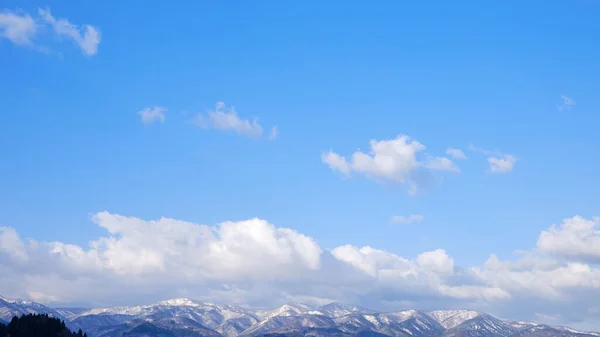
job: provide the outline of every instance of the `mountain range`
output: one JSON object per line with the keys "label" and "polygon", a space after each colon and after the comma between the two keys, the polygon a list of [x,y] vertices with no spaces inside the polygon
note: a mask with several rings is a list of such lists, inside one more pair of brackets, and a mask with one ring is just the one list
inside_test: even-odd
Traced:
{"label": "mountain range", "polygon": [[175,299],[159,302],[151,305],[98,308],[52,308],[32,301],[12,300],[0,297],[0,321],[10,321],[12,317],[30,313],[44,313],[63,320],[71,330],[82,329],[91,337],[142,337],[146,336],[175,337],[373,337],[600,337],[600,333],[579,331],[569,328],[526,322],[503,320],[481,312],[466,310],[444,310],[430,311],[410,310],[391,312],[379,312],[345,304],[332,303],[319,307],[313,307],[301,304],[286,304],[274,310],[249,309],[233,305],[224,305],[185,299]]}

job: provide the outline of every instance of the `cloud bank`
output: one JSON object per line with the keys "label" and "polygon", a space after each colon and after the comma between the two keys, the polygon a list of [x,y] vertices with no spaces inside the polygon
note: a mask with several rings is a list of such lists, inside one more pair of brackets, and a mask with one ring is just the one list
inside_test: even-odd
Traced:
{"label": "cloud bank", "polygon": [[427,308],[470,308],[483,310],[509,318],[537,319],[541,315],[559,317],[562,323],[592,322],[599,318],[597,298],[600,294],[600,270],[595,263],[599,261],[599,218],[586,219],[577,215],[540,233],[536,248],[521,252],[514,260],[502,260],[493,255],[481,266],[460,267],[443,248],[424,252],[413,258],[403,257],[388,251],[366,246],[343,245],[329,250],[321,248],[316,240],[294,230],[277,226],[258,218],[235,222],[227,221],[212,227],[169,218],[148,221],[101,211],[92,217],[93,223],[106,231],[106,235],[91,241],[87,247],[60,242],[40,242],[23,238],[11,227],[0,227],[0,268],[4,271],[0,277],[0,291],[6,295],[56,303],[86,303],[98,305],[145,303],[172,297],[185,296],[219,302],[268,307],[299,299],[304,302],[321,303],[333,300],[359,304],[378,309]]}

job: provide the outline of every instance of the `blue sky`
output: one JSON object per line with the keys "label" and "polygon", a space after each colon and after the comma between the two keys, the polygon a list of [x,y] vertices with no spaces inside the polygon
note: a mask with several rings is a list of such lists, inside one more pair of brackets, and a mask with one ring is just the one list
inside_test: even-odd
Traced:
{"label": "blue sky", "polygon": [[[300,2],[221,3],[191,2],[175,6],[169,2],[3,1],[0,19],[0,115],[0,225],[13,229],[21,239],[72,244],[88,249],[88,242],[111,235],[89,219],[102,211],[150,221],[164,217],[209,225],[260,218],[278,227],[290,228],[313,239],[326,252],[345,245],[368,246],[414,261],[423,252],[443,249],[458,267],[482,266],[492,253],[502,260],[513,260],[516,249],[538,253],[540,232],[577,215],[589,220],[598,213],[600,161],[593,150],[600,145],[598,83],[600,72],[600,4],[594,1],[410,2]],[[390,140],[405,134],[427,147],[417,155],[447,157],[461,172],[430,169],[433,183],[415,196],[407,192],[407,184],[353,170],[348,177],[323,163],[322,154],[332,151],[347,159],[358,149],[369,154],[369,140]],[[203,127],[193,120],[214,110],[218,101],[234,108],[240,120],[256,121],[264,129],[261,138],[217,127],[209,120]],[[506,172],[490,172],[489,157],[511,155],[517,160]],[[138,111],[160,107],[165,119],[144,123]],[[37,31],[17,31],[11,18],[31,17]],[[422,221],[394,224],[391,217],[421,215]],[[461,160],[445,155],[448,148],[461,149],[469,159]],[[86,40],[84,25],[91,25],[97,36]],[[559,311],[539,314],[569,322]],[[46,299],[61,299],[58,291],[46,290]],[[0,284],[0,293],[12,292],[9,283]],[[59,26],[58,19],[66,19],[75,26]],[[276,139],[268,139],[273,126],[278,130]],[[571,263],[564,255],[555,261]],[[501,313],[503,305],[489,307]]]}

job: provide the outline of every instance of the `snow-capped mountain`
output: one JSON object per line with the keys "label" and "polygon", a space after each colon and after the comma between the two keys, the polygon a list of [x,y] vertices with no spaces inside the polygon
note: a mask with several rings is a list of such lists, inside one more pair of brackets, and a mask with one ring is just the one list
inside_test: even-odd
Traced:
{"label": "snow-capped mountain", "polygon": [[456,327],[466,321],[474,318],[480,315],[480,313],[475,311],[463,310],[438,310],[429,312],[429,315],[433,317],[436,321],[446,329],[451,329]]}
{"label": "snow-capped mountain", "polygon": [[365,314],[374,313],[373,311],[363,308],[356,306],[344,304],[336,302],[331,303],[320,307],[319,311],[328,316],[335,318],[353,314],[361,313]]}
{"label": "snow-capped mountain", "polygon": [[70,320],[71,319],[84,312],[90,310],[87,308],[55,308],[56,311],[64,317]]}
{"label": "snow-capped mountain", "polygon": [[442,335],[446,337],[485,337],[489,336],[506,337],[513,335],[517,331],[509,325],[503,321],[486,314],[480,314],[472,318],[464,321],[458,325],[450,329],[447,329]]}
{"label": "snow-capped mountain", "polygon": [[263,335],[271,333],[283,333],[302,330],[311,328],[324,329],[335,328],[336,324],[332,318],[321,314],[318,314],[314,313],[307,313],[291,316],[271,316],[260,321],[242,332],[241,334],[247,336],[254,336]]}
{"label": "snow-capped mountain", "polygon": [[300,304],[292,303],[290,304],[286,304],[274,310],[263,313],[265,314],[258,313],[262,319],[268,319],[276,317],[291,317],[300,315],[311,311],[311,307]]}
{"label": "snow-capped mountain", "polygon": [[444,329],[435,319],[424,312],[413,310],[406,311],[379,313],[357,314],[352,314],[340,317],[336,320],[339,325],[344,331],[357,333],[361,331],[372,331],[391,336],[428,336],[439,335]]}
{"label": "snow-capped mountain", "polygon": [[554,327],[546,325],[541,324],[538,324],[519,331],[510,337],[544,337],[553,336],[584,337],[589,337],[600,336],[600,334],[593,332],[583,332],[568,328],[562,327]]}
{"label": "snow-capped mountain", "polygon": [[62,320],[68,321],[65,316],[64,316],[54,309],[35,302],[30,301],[18,300],[13,300],[5,298],[0,295],[0,320],[8,322],[15,316],[20,316],[26,314],[48,314],[49,316],[58,318]]}
{"label": "snow-capped mountain", "polygon": [[341,303],[333,303],[319,307],[293,303],[287,304],[273,310],[258,310],[184,299],[173,299],[149,305],[85,309],[79,308],[51,308],[31,301],[11,300],[0,297],[0,321],[8,322],[14,316],[32,313],[44,313],[64,320],[70,328],[82,328],[91,337],[257,337],[261,336],[280,337],[554,337],[600,337],[600,333],[584,332],[564,327],[554,327],[537,323],[501,320],[484,313],[466,310],[439,310],[430,312],[415,310],[391,312],[379,312]]}
{"label": "snow-capped mountain", "polygon": [[167,317],[155,319],[138,319],[115,326],[97,326],[90,332],[99,337],[124,336],[132,337],[139,336],[184,337],[221,337],[221,334],[211,329],[200,324],[192,319],[185,317]]}
{"label": "snow-capped mountain", "polygon": [[187,318],[225,336],[236,336],[259,321],[259,317],[251,310],[229,305],[221,305],[185,299],[171,299],[173,300],[162,301],[151,305],[124,307],[95,308],[72,315],[70,319],[79,326],[86,328],[92,328],[116,326],[126,322],[138,319],[144,319],[181,318]]}

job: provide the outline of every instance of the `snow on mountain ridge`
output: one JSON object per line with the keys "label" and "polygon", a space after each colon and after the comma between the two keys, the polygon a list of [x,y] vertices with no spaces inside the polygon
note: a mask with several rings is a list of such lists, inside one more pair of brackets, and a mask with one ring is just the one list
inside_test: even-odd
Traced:
{"label": "snow on mountain ridge", "polygon": [[120,306],[100,308],[94,308],[80,313],[74,316],[75,318],[92,315],[107,315],[105,314],[134,316],[151,315],[169,308],[180,309],[190,308],[193,312],[194,310],[207,311],[217,311],[223,315],[224,319],[230,319],[235,318],[243,314],[249,314],[249,310],[230,305],[222,305],[205,302],[196,301],[186,298],[178,298],[176,299],[164,300],[153,304],[138,306]]}
{"label": "snow on mountain ridge", "polygon": [[86,316],[91,315],[100,315],[104,314],[123,315],[135,316],[141,314],[145,308],[151,307],[149,306],[131,306],[133,307],[125,306],[114,306],[116,307],[93,308],[89,310],[83,312],[75,316],[76,317]]}
{"label": "snow on mountain ridge", "polygon": [[177,306],[199,306],[200,304],[191,300],[187,298],[177,298],[175,299],[171,299],[157,302],[156,305]]}
{"label": "snow on mountain ridge", "polygon": [[505,323],[514,328],[519,329],[523,329],[533,327],[539,325],[538,323],[526,321],[518,321],[504,320]]}
{"label": "snow on mountain ridge", "polygon": [[308,312],[311,308],[305,305],[296,304],[291,302],[290,304],[286,304],[268,313],[263,319],[267,319],[272,318],[278,316],[296,316],[300,314]]}
{"label": "snow on mountain ridge", "polygon": [[46,314],[64,321],[71,328],[75,328],[68,319],[54,309],[46,306],[42,304],[26,300],[14,299],[9,299],[4,297],[0,297],[0,320],[8,322],[15,316],[19,316],[29,314]]}
{"label": "snow on mountain ridge", "polygon": [[411,318],[416,316],[419,312],[415,310],[405,310],[403,311],[391,312],[380,314],[382,315],[388,319],[392,319],[397,322],[403,322]]}
{"label": "snow on mountain ridge", "polygon": [[356,306],[352,305],[343,304],[338,302],[334,302],[324,305],[318,308],[319,311],[334,318],[343,316],[351,314],[362,313],[372,313],[373,311]]}
{"label": "snow on mountain ridge", "polygon": [[439,310],[430,312],[415,310],[384,312],[378,312],[340,303],[331,303],[317,308],[295,303],[289,303],[273,310],[260,310],[248,309],[232,305],[208,303],[185,298],[178,298],[161,301],[150,305],[84,309],[53,309],[32,301],[10,300],[0,297],[0,319],[9,322],[13,314],[19,315],[29,313],[46,313],[59,316],[74,327],[80,327],[92,337],[105,337],[122,336],[143,323],[150,323],[168,329],[190,329],[203,334],[209,333],[214,337],[253,337],[261,335],[294,332],[296,337],[305,337],[314,333],[319,337],[349,337],[368,332],[396,337],[600,337],[600,333],[580,331],[564,327],[553,327],[531,322],[501,320],[484,313],[470,310]]}
{"label": "snow on mountain ridge", "polygon": [[567,331],[572,333],[581,334],[585,334],[589,335],[598,336],[600,337],[600,333],[596,332],[586,331],[582,331],[574,329],[568,327],[560,326],[552,326],[552,328]]}
{"label": "snow on mountain ridge", "polygon": [[469,331],[469,337],[485,337],[489,336],[502,337],[506,337],[514,335],[517,331],[505,322],[487,314],[483,313],[479,313],[476,317],[470,319],[451,329],[447,329],[444,335],[447,336],[456,336],[456,332]]}
{"label": "snow on mountain ridge", "polygon": [[451,329],[461,324],[466,321],[470,320],[482,314],[476,311],[466,310],[437,310],[428,312],[428,314],[432,317],[441,325],[446,329]]}

